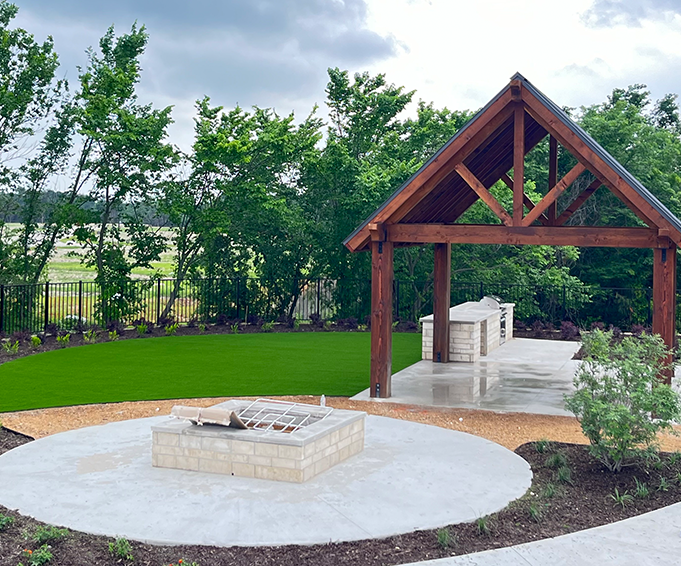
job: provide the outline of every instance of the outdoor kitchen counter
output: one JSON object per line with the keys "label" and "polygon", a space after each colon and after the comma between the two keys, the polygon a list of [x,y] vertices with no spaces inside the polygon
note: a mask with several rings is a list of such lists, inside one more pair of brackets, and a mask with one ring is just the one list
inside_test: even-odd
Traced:
{"label": "outdoor kitchen counter", "polygon": [[[486,298],[479,302],[470,301],[451,307],[449,311],[450,337],[450,344],[449,349],[450,361],[457,362],[474,362],[496,348],[505,341],[512,338],[513,314],[514,303],[504,303],[500,304],[493,300]],[[422,345],[422,359],[432,360],[433,344],[433,314],[420,318],[423,330]],[[502,326],[502,315],[506,321]]]}

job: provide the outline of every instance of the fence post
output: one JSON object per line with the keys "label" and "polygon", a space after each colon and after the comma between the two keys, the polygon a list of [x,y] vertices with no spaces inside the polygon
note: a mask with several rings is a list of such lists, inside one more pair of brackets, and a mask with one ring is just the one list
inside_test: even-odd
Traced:
{"label": "fence post", "polygon": [[45,283],[45,290],[44,323],[44,333],[47,334],[47,329],[49,322],[49,281]]}
{"label": "fence post", "polygon": [[479,298],[481,301],[484,297],[484,282],[482,281],[480,283]]}
{"label": "fence post", "polygon": [[400,281],[396,279],[395,282],[395,320],[399,320],[400,308]]}
{"label": "fence post", "polygon": [[160,277],[157,281],[157,320],[156,322],[157,326],[160,322],[161,306],[161,281]]}
{"label": "fence post", "polygon": [[[321,279],[318,278],[317,283],[317,287],[316,308],[316,312],[319,317],[321,317],[321,303],[320,299],[321,289]],[[1,331],[1,326],[0,329]]]}
{"label": "fence post", "polygon": [[79,282],[78,309],[78,323],[80,324],[82,320],[83,316],[82,315],[82,310],[83,288],[83,283],[81,279]]}
{"label": "fence post", "polygon": [[4,317],[5,307],[4,309],[5,303],[5,286],[0,284],[0,332],[4,332]]}
{"label": "fence post", "polygon": [[563,288],[563,318],[564,320],[568,320],[567,312],[566,293],[566,286],[564,283]]}
{"label": "fence post", "polygon": [[241,278],[237,276],[236,283],[236,318],[240,320],[240,282]]}

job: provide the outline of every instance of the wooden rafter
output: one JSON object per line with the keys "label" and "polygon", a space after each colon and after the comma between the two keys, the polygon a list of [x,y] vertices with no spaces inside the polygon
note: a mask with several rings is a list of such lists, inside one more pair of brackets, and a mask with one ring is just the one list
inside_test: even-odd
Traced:
{"label": "wooden rafter", "polygon": [[514,129],[513,162],[514,166],[513,187],[513,223],[520,226],[523,218],[524,173],[525,141],[525,112],[522,103],[518,102],[515,106],[514,115]]}
{"label": "wooden rafter", "polygon": [[[549,190],[553,188],[557,183],[558,165],[558,143],[555,137],[551,135],[549,138],[549,169],[548,178]],[[548,225],[556,225],[557,209],[557,199],[547,208]]]}
{"label": "wooden rafter", "polygon": [[454,167],[457,172],[466,182],[471,188],[497,216],[505,225],[509,226],[513,225],[513,220],[497,200],[471,172],[463,163],[459,163]]}
{"label": "wooden rafter", "polygon": [[388,241],[395,243],[431,243],[435,242],[485,244],[578,246],[589,247],[656,248],[669,247],[669,238],[660,235],[658,230],[649,228],[625,228],[569,226],[560,227],[542,226],[517,227],[513,226],[496,225],[438,224],[395,224],[386,227]]}
{"label": "wooden rafter", "polygon": [[596,179],[562,212],[555,222],[556,225],[563,225],[582,205],[587,199],[595,193],[595,192],[602,184],[600,180]]}
{"label": "wooden rafter", "polygon": [[578,162],[541,200],[527,215],[522,222],[522,226],[530,226],[539,216],[545,210],[556,201],[559,196],[587,169],[583,164]]}

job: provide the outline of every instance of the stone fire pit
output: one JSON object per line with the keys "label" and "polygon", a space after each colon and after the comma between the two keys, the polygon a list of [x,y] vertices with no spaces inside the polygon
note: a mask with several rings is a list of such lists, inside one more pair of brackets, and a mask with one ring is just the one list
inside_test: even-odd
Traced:
{"label": "stone fire pit", "polygon": [[[232,426],[220,426],[216,424],[199,424],[176,420],[152,427],[152,465],[159,467],[299,483],[307,481],[342,461],[362,451],[364,447],[364,425],[366,413],[309,405],[260,399],[256,401],[232,400],[204,410],[223,409],[226,415],[233,415]],[[187,419],[191,418],[187,409],[178,407],[176,413]]]}

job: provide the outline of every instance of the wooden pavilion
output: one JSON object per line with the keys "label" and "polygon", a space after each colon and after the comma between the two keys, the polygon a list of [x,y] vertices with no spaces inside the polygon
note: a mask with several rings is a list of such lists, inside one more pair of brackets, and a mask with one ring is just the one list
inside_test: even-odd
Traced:
{"label": "wooden pavilion", "polygon": [[[521,75],[517,73],[507,85],[428,161],[344,241],[350,251],[372,250],[371,367],[371,397],[391,396],[392,316],[393,292],[393,251],[395,246],[434,244],[433,361],[449,362],[449,324],[451,257],[451,243],[654,248],[653,293],[653,332],[660,335],[668,346],[673,347],[675,335],[677,245],[681,242],[681,221],[565,113]],[[603,185],[625,203],[641,221],[642,227],[584,226],[567,224],[579,207]],[[549,185],[547,194],[535,204],[524,191],[524,156],[549,135]],[[479,225],[457,223],[464,212],[480,198],[499,219],[499,224]],[[594,180],[566,207],[559,211],[556,199],[579,179]],[[501,180],[513,194],[513,210],[508,212],[488,190]],[[558,144],[576,158],[577,164],[560,180],[557,176]]]}

